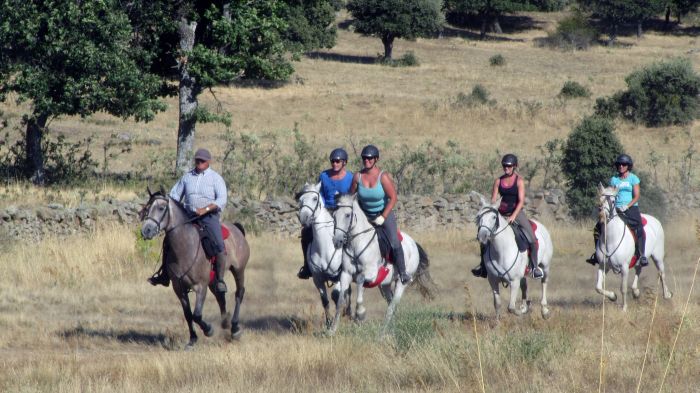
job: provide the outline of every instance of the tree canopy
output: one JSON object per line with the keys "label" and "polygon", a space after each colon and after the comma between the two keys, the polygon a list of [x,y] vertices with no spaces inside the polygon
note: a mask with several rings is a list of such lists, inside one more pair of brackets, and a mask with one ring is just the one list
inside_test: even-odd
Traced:
{"label": "tree canopy", "polygon": [[353,24],[356,32],[369,36],[376,36],[380,38],[384,46],[384,57],[388,60],[392,59],[393,43],[396,38],[402,38],[412,40],[421,37],[427,37],[441,31],[444,20],[444,16],[441,9],[442,5],[442,0],[349,0],[347,8],[355,20]]}

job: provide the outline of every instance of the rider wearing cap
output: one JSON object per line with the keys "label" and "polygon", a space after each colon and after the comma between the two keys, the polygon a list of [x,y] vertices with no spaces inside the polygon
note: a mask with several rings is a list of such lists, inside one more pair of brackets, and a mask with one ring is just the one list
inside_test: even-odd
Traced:
{"label": "rider wearing cap", "polygon": [[[616,159],[614,164],[618,174],[612,177],[609,184],[619,190],[615,202],[615,206],[624,222],[632,228],[635,232],[637,239],[635,250],[635,254],[639,259],[640,266],[648,266],[648,261],[645,255],[645,245],[646,239],[638,203],[640,196],[640,180],[635,174],[631,172],[634,164],[632,158],[626,154],[620,154]],[[599,222],[594,229],[594,241],[597,246],[600,229],[600,223]],[[594,265],[598,262],[595,253],[586,261]]]}
{"label": "rider wearing cap", "polygon": [[[319,180],[321,184],[320,194],[323,199],[325,207],[331,211],[336,210],[336,195],[348,193],[352,182],[353,174],[346,169],[348,158],[347,152],[342,148],[336,148],[330,153],[329,157],[331,168],[324,171],[319,175]],[[303,279],[307,279],[311,277],[311,273],[308,266],[307,255],[307,251],[313,239],[313,227],[302,227],[301,238],[302,251],[304,256],[304,263],[297,274],[298,278]]]}
{"label": "rider wearing cap", "polygon": [[359,205],[367,217],[373,225],[383,227],[391,245],[392,253],[402,284],[409,284],[412,279],[406,270],[403,248],[398,238],[398,229],[393,209],[397,201],[397,192],[390,174],[379,169],[376,165],[379,159],[379,149],[373,145],[366,145],[361,152],[364,168],[353,177],[350,193],[357,192]]}
{"label": "rider wearing cap", "polygon": [[[538,279],[542,278],[544,274],[542,269],[538,264],[538,249],[535,235],[524,210],[525,194],[525,188],[523,179],[517,174],[518,158],[513,154],[505,154],[501,161],[504,172],[504,174],[495,180],[493,185],[491,203],[494,204],[500,195],[501,201],[498,212],[507,218],[509,224],[517,224],[523,231],[529,244],[530,254],[529,265],[531,269],[533,278]],[[472,269],[472,273],[478,277],[487,277],[487,272],[484,265],[484,247],[482,244],[480,263],[476,268]]]}
{"label": "rider wearing cap", "polygon": [[[212,158],[210,152],[205,149],[198,149],[194,155],[195,167],[183,175],[181,179],[174,185],[169,194],[171,198],[177,201],[182,201],[185,208],[192,217],[198,217],[193,222],[200,226],[207,233],[214,244],[214,250],[216,257],[216,276],[217,282],[215,287],[217,292],[225,293],[227,289],[224,279],[226,260],[226,255],[220,220],[220,213],[227,203],[227,190],[224,180],[219,174],[209,167]],[[147,280],[153,285],[168,285],[169,279],[162,264],[160,270]],[[165,255],[163,255],[163,265],[165,262]]]}

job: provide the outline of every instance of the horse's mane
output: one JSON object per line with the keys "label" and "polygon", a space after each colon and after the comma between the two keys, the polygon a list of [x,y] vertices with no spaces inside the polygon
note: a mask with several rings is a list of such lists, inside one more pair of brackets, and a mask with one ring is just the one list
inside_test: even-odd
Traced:
{"label": "horse's mane", "polygon": [[336,198],[336,204],[339,205],[352,205],[353,203],[354,194],[348,193],[341,193],[343,194],[339,194]]}

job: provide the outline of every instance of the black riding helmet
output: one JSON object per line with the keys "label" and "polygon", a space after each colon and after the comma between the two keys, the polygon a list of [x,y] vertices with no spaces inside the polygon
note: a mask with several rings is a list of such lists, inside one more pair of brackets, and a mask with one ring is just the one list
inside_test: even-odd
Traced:
{"label": "black riding helmet", "polygon": [[632,170],[634,164],[632,159],[629,155],[625,154],[620,154],[616,159],[614,163],[616,165],[620,164],[624,164],[628,165],[628,170]]}
{"label": "black riding helmet", "polygon": [[346,151],[342,148],[336,148],[330,153],[329,158],[330,161],[337,160],[348,161],[348,155]]}
{"label": "black riding helmet", "polygon": [[376,146],[372,145],[367,145],[362,149],[361,153],[361,157],[364,158],[379,158],[379,150]]}
{"label": "black riding helmet", "polygon": [[518,166],[518,161],[517,157],[513,154],[508,154],[504,155],[501,161],[502,166],[514,166],[514,167]]}

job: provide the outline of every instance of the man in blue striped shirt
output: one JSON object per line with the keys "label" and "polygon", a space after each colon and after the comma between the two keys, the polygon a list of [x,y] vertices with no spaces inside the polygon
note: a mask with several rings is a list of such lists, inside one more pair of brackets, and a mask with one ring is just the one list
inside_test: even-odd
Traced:
{"label": "man in blue striped shirt", "polygon": [[[173,187],[170,192],[170,197],[175,200],[183,202],[185,209],[193,216],[198,216],[196,221],[208,235],[213,242],[213,252],[216,256],[216,291],[224,293],[228,290],[224,281],[226,255],[220,221],[220,214],[227,202],[227,191],[225,183],[222,177],[209,167],[211,155],[207,149],[198,149],[195,154],[195,167],[184,175]],[[154,285],[161,284],[165,285],[169,282],[167,276],[159,274],[148,281]]]}

